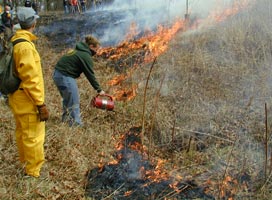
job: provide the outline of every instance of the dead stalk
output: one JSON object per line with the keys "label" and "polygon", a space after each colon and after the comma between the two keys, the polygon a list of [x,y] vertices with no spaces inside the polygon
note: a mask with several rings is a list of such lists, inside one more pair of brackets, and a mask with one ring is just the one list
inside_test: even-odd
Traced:
{"label": "dead stalk", "polygon": [[[172,141],[172,146],[174,146],[175,134],[176,120],[176,116],[174,119],[174,122],[172,130],[172,135],[171,133],[172,139],[171,137]],[[172,163],[174,163],[174,150],[171,155]]]}
{"label": "dead stalk", "polygon": [[113,131],[112,135],[114,136],[116,132],[116,123],[117,125],[116,120],[117,112],[114,112],[114,119],[113,117],[114,121],[113,126]]}
{"label": "dead stalk", "polygon": [[265,181],[266,181],[267,176],[267,172],[268,156],[268,134],[267,119],[267,105],[265,102],[265,139],[264,143],[265,149],[265,158],[264,167]]}
{"label": "dead stalk", "polygon": [[227,172],[228,168],[230,164],[230,160],[232,156],[232,152],[233,152],[235,145],[235,141],[232,146],[231,152],[229,154],[228,159],[226,165],[226,169],[225,167],[224,173],[222,178],[221,183],[219,183],[218,189],[219,187],[218,199],[221,199],[222,198],[220,194],[221,194],[221,190],[224,184],[224,182]]}
{"label": "dead stalk", "polygon": [[148,150],[149,148],[148,158],[150,159],[152,152],[151,152],[153,148],[152,148],[151,144],[152,146],[152,135],[154,124],[154,123],[156,116],[158,106],[158,102],[160,94],[160,93],[162,86],[163,83],[165,78],[165,73],[163,77],[163,78],[160,84],[160,86],[156,94],[154,105],[154,112],[152,114],[151,124],[150,127],[149,142],[149,146]]}
{"label": "dead stalk", "polygon": [[190,188],[190,187],[189,183],[188,185],[183,185],[177,188],[171,192],[170,192],[159,199],[159,200],[164,199],[170,199],[176,195],[174,194],[183,193],[181,192],[188,190],[186,189]]}
{"label": "dead stalk", "polygon": [[272,171],[272,151],[270,154],[270,172],[269,172],[271,175]]}
{"label": "dead stalk", "polygon": [[142,119],[142,124],[141,137],[141,141],[143,145],[144,134],[145,128],[144,124],[145,122],[145,112],[146,100],[146,96],[147,88],[150,76],[156,60],[156,57],[155,57],[151,66],[150,69],[147,79],[144,91],[144,100],[143,104]]}
{"label": "dead stalk", "polygon": [[119,186],[116,190],[106,197],[101,200],[111,199],[111,197],[117,193],[125,184],[124,182],[123,184]]}
{"label": "dead stalk", "polygon": [[172,140],[172,144],[173,143],[175,138],[175,134],[176,120],[176,116],[174,119],[174,122],[171,135],[172,139],[171,137]]}
{"label": "dead stalk", "polygon": [[189,153],[191,145],[192,140],[192,136],[190,136],[187,149],[186,152],[187,153]]}
{"label": "dead stalk", "polygon": [[220,140],[225,141],[230,143],[234,143],[236,141],[234,141],[220,137],[214,135],[210,135],[212,134],[202,132],[196,131],[185,129],[184,129],[177,127],[178,130],[184,131],[197,134],[202,135],[203,135],[214,138]]}
{"label": "dead stalk", "polygon": [[260,191],[264,191],[264,190],[267,185],[267,183],[268,185],[270,181],[272,176],[272,172],[265,181],[264,185],[261,187]]}

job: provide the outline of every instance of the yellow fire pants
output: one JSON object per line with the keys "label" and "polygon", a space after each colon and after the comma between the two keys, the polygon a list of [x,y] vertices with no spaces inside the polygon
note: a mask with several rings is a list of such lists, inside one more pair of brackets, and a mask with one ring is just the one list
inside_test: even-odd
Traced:
{"label": "yellow fire pants", "polygon": [[45,122],[40,122],[36,105],[34,105],[30,99],[23,90],[18,90],[9,96],[9,103],[15,118],[16,124],[16,130],[15,132],[16,136],[16,140],[19,154],[19,159],[22,164],[25,165],[25,170],[26,174],[36,177],[40,177],[40,170],[45,160],[44,157],[44,151],[45,127]]}

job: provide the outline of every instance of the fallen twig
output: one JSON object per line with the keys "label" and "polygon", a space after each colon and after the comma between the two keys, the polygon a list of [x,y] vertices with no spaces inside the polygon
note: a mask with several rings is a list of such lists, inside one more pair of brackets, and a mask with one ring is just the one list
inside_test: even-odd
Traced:
{"label": "fallen twig", "polygon": [[120,188],[119,186],[116,190],[106,197],[101,200],[104,200],[108,199],[112,196],[115,195],[118,190],[122,188],[125,184],[124,182],[121,186],[120,184]]}
{"label": "fallen twig", "polygon": [[225,138],[224,138],[209,134],[209,133],[200,132],[191,130],[183,129],[179,129],[181,128],[177,127],[178,129],[184,131],[193,133],[201,135],[206,135],[206,136],[215,138],[221,140],[226,141],[232,143],[236,142]]}

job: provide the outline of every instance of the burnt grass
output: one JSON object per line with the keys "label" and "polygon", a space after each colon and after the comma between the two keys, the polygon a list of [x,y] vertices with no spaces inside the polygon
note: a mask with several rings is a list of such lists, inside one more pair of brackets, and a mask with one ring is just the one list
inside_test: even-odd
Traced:
{"label": "burnt grass", "polygon": [[[140,179],[136,179],[132,180],[128,179],[125,175],[127,171],[126,162],[121,161],[118,165],[108,165],[103,167],[102,172],[99,168],[91,170],[88,176],[89,181],[86,190],[86,196],[96,199],[101,199],[109,197],[111,199],[128,199],[132,200],[153,199],[162,199],[166,198],[183,199],[198,199],[209,200],[215,199],[214,197],[205,193],[203,188],[199,187],[194,181],[180,182],[174,186],[180,191],[177,191],[169,186],[174,182],[171,180],[165,180],[157,182],[151,182],[150,180]],[[149,169],[154,169],[154,167]]]}
{"label": "burnt grass", "polygon": [[[43,34],[47,37],[50,38],[50,42],[52,47],[58,47],[55,49],[59,49],[59,46],[63,46],[64,48],[69,47],[73,47],[74,44],[88,34],[91,34],[95,36],[99,35],[100,37],[103,36],[105,30],[108,30],[112,24],[118,23],[118,19],[119,20],[125,17],[125,14],[121,12],[113,14],[112,12],[106,12],[98,11],[94,13],[88,13],[84,15],[66,16],[62,16],[64,15],[59,16],[53,20],[51,20],[47,23],[46,19],[41,19],[41,24],[37,31]],[[113,44],[114,40],[110,40],[108,44]]]}
{"label": "burnt grass", "polygon": [[[118,44],[124,40],[124,36],[130,31],[130,27],[132,22],[136,23],[140,28],[139,32],[135,37],[135,39],[139,38],[143,35],[145,31],[141,30],[141,26],[144,26],[145,20],[145,16],[138,16],[135,10],[131,9],[132,10],[127,9],[123,10],[103,10],[89,11],[84,14],[78,15],[52,15],[41,17],[40,23],[36,31],[44,35],[49,38],[50,43],[52,47],[56,47],[56,50],[60,50],[60,45],[63,48],[71,47],[78,41],[82,39],[86,35],[91,34],[100,39],[101,44],[103,47],[114,46]],[[156,30],[157,27],[153,25],[150,30]]]}
{"label": "burnt grass", "polygon": [[[129,199],[133,200],[152,199],[163,199],[167,198],[182,199],[195,199],[197,198],[205,200],[212,199],[216,199],[213,197],[205,193],[205,188],[199,186],[192,180],[175,182],[174,177],[161,178],[161,180],[152,180],[152,178],[148,178],[146,174],[147,171],[154,173],[156,166],[151,163],[141,152],[142,146],[140,136],[140,128],[135,127],[130,129],[125,135],[121,142],[122,148],[121,150],[115,152],[115,157],[119,162],[116,164],[106,164],[99,168],[91,169],[88,173],[87,178],[86,195],[95,199],[102,199],[106,198],[115,199]],[[171,187],[169,186],[175,184],[175,186]]]}

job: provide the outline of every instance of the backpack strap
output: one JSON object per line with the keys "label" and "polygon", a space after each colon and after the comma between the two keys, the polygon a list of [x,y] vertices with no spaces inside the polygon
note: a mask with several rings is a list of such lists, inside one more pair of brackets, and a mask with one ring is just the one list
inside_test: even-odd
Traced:
{"label": "backpack strap", "polygon": [[19,43],[22,42],[30,42],[28,40],[21,38],[18,39],[12,42],[13,46],[14,46]]}

